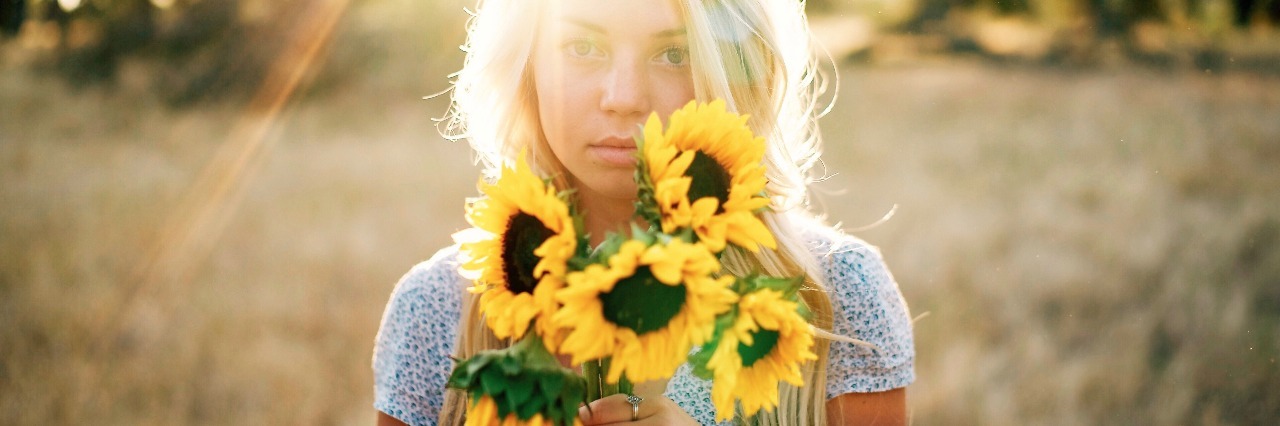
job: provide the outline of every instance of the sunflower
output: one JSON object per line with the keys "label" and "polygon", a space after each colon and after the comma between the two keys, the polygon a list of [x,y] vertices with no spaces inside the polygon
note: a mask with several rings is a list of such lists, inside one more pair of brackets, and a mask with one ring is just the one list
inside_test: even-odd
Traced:
{"label": "sunflower", "polygon": [[764,138],[754,136],[747,124],[748,117],[728,112],[722,99],[706,104],[691,102],[672,114],[665,132],[656,114],[651,115],[643,130],[641,171],[637,176],[640,182],[642,201],[656,203],[656,222],[660,222],[663,232],[671,234],[678,228],[691,228],[700,240],[716,253],[722,251],[727,241],[754,252],[761,245],[770,248],[777,248],[774,237],[755,212],[771,203],[763,194],[767,181],[763,164]]}
{"label": "sunflower", "polygon": [[[541,413],[536,413],[530,418],[522,421],[515,412],[507,413],[505,417],[500,419],[498,406],[492,398],[484,396],[470,404],[467,410],[465,426],[556,426],[555,422],[544,418]],[[574,419],[572,425],[582,425],[580,420]]]}
{"label": "sunflower", "polygon": [[725,420],[733,417],[735,397],[740,400],[745,413],[753,415],[762,409],[771,411],[778,405],[780,380],[796,386],[804,385],[800,369],[801,363],[818,359],[812,351],[813,341],[812,327],[799,315],[799,304],[773,289],[760,289],[742,296],[738,306],[737,316],[732,325],[724,330],[706,366],[713,372],[712,400],[716,408],[717,420]]}
{"label": "sunflower", "polygon": [[547,320],[557,307],[553,294],[562,286],[568,260],[574,255],[579,243],[568,205],[552,185],[534,174],[521,153],[514,169],[505,167],[496,183],[491,185],[481,182],[479,186],[485,196],[466,206],[466,218],[473,228],[454,235],[460,243],[461,260],[460,273],[474,281],[472,292],[481,294],[479,305],[485,315],[487,324],[498,338],[521,338],[536,317],[538,332],[545,336],[553,334]]}
{"label": "sunflower", "polygon": [[720,270],[720,263],[705,246],[676,239],[666,243],[656,242],[652,244],[634,239],[620,243],[615,254],[607,255],[607,264],[591,264],[581,271],[568,273],[567,285],[556,297],[564,305],[553,317],[554,325],[569,329],[560,349],[561,353],[572,355],[572,364],[611,356],[606,380],[616,384],[623,375],[634,382],[670,377],[685,360],[691,347],[708,341],[715,332],[715,316],[728,310],[737,297],[731,288],[735,280],[732,276],[714,277]]}

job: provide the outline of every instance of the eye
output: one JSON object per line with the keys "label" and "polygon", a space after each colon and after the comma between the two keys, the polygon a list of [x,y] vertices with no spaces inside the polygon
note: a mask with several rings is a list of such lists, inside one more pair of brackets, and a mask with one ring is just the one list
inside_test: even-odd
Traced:
{"label": "eye", "polygon": [[576,39],[567,43],[565,47],[566,51],[570,54],[577,57],[584,57],[595,56],[599,55],[597,46],[592,41],[584,39]]}
{"label": "eye", "polygon": [[684,65],[687,60],[688,53],[686,48],[678,46],[672,46],[663,50],[657,59],[662,62],[669,65],[679,66]]}

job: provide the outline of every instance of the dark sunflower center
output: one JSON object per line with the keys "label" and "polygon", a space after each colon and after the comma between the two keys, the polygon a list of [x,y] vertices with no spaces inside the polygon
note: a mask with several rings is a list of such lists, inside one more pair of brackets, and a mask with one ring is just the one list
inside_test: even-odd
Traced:
{"label": "dark sunflower center", "polygon": [[684,175],[692,178],[688,199],[693,202],[704,197],[714,197],[718,199],[720,205],[717,209],[717,213],[723,212],[723,205],[728,199],[731,180],[729,173],[712,157],[700,151],[696,151],[694,158]]}
{"label": "dark sunflower center", "polygon": [[742,360],[743,366],[750,367],[757,361],[765,357],[776,346],[780,336],[777,331],[761,329],[752,334],[754,345],[748,346],[740,342],[738,346],[738,352]]}
{"label": "dark sunflower center", "polygon": [[648,267],[638,267],[633,276],[618,281],[611,292],[601,294],[605,318],[615,324],[629,328],[639,335],[660,329],[668,324],[684,305],[686,294],[684,285],[666,285],[656,279]]}
{"label": "dark sunflower center", "polygon": [[540,259],[533,252],[554,233],[544,226],[536,217],[520,212],[510,220],[507,230],[502,239],[502,255],[503,267],[509,291],[516,293],[531,293],[536,285],[538,280],[533,276],[534,269]]}

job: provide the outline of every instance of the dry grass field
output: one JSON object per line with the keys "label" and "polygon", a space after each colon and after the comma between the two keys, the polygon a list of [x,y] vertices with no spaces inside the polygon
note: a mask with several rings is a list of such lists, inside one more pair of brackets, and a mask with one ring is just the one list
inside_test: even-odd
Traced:
{"label": "dry grass field", "polygon": [[918,382],[911,390],[912,406],[921,423],[1016,424],[1267,424],[1280,417],[1280,224],[1280,80],[1243,75],[1153,74],[1139,70],[1065,72],[950,65],[849,71],[837,113],[845,120],[828,120],[829,160],[839,173],[827,186],[846,190],[829,202],[831,214],[851,225],[870,222],[895,203],[899,213],[892,221],[860,235],[881,246],[914,312],[932,313],[917,324]]}
{"label": "dry grass field", "polygon": [[[383,306],[398,276],[448,242],[448,235],[463,226],[462,199],[473,194],[477,173],[464,144],[441,140],[431,119],[445,111],[443,101],[419,98],[445,88],[443,73],[461,63],[456,51],[421,46],[457,43],[458,9],[438,6],[401,14],[401,2],[366,3],[346,17],[326,66],[359,75],[336,85],[315,77],[278,116],[265,116],[230,102],[174,111],[141,87],[158,71],[146,63],[128,63],[117,86],[72,89],[56,78],[18,67],[10,45],[0,72],[0,332],[0,424],[367,424],[373,421],[370,355]],[[908,391],[916,424],[1270,424],[1280,417],[1280,143],[1280,78],[1241,73],[1155,72],[1129,66],[1066,70],[947,60],[892,66],[845,65],[834,110],[824,121],[830,178],[821,184],[823,209],[850,229],[874,222],[897,205],[892,221],[856,233],[881,248],[915,314],[930,313],[916,324],[918,380]],[[256,155],[239,164],[227,152],[241,146],[235,129],[271,118]],[[370,59],[344,44],[353,39],[378,47]]]}

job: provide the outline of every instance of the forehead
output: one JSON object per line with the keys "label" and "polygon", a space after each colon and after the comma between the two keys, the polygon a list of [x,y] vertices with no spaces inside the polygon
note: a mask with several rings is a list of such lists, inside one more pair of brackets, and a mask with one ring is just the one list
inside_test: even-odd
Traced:
{"label": "forehead", "polygon": [[550,0],[545,3],[542,32],[585,31],[611,37],[662,37],[682,34],[684,23],[680,12],[674,0]]}

